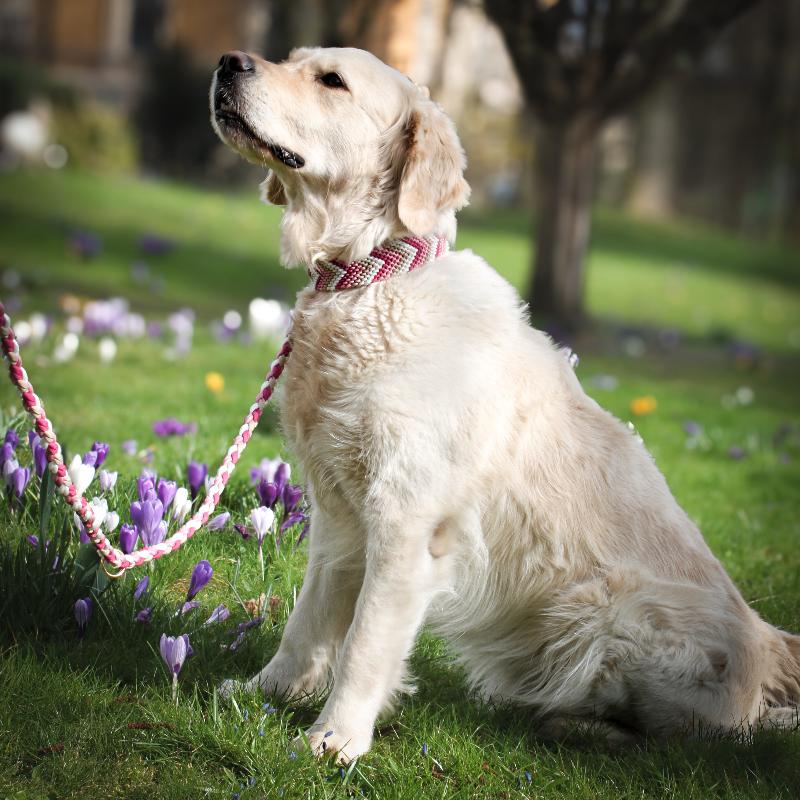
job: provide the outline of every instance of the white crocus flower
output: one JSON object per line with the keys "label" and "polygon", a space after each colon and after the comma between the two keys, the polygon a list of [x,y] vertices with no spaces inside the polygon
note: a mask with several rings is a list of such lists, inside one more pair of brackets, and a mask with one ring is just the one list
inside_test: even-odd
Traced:
{"label": "white crocus flower", "polygon": [[179,487],[173,500],[172,509],[172,515],[174,520],[183,521],[191,509],[191,500],[188,491],[185,487]]}
{"label": "white crocus flower", "polygon": [[76,490],[79,495],[83,494],[91,483],[95,474],[95,467],[83,463],[80,455],[75,455],[69,465],[68,472],[71,481],[75,486]]}
{"label": "white crocus flower", "polygon": [[[95,529],[99,529],[102,525],[108,513],[108,506],[107,502],[104,498],[94,497],[89,503],[92,511],[95,523]],[[77,513],[74,513],[73,516],[76,527],[81,528],[83,524]]]}
{"label": "white crocus flower", "polygon": [[10,486],[11,482],[11,474],[20,467],[16,459],[10,457],[3,466],[3,476],[5,480],[6,484]]}
{"label": "white crocus flower", "polygon": [[109,533],[113,532],[117,528],[119,524],[120,520],[119,513],[112,511],[107,513],[104,520],[104,524],[105,530]]}
{"label": "white crocus flower", "polygon": [[275,517],[273,510],[265,506],[252,509],[250,517],[260,545],[274,523]]}
{"label": "white crocus flower", "polygon": [[104,492],[111,490],[116,484],[118,476],[118,472],[112,472],[105,470],[101,470],[99,474],[99,481],[101,490]]}

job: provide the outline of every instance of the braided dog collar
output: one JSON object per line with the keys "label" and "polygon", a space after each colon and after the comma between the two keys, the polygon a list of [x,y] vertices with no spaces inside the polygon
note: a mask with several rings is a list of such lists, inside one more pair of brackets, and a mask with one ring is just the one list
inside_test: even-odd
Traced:
{"label": "braided dog collar", "polygon": [[373,249],[368,256],[353,262],[331,261],[320,261],[309,268],[309,275],[316,290],[330,292],[366,286],[402,273],[410,272],[448,253],[449,247],[447,238],[439,236],[420,237],[410,236],[399,239],[391,240],[380,246]]}

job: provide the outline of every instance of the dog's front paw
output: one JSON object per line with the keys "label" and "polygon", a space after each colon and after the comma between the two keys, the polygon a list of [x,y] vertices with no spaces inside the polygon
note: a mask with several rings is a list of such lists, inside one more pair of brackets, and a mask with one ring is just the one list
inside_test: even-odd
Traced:
{"label": "dog's front paw", "polygon": [[362,731],[355,730],[343,725],[329,725],[317,722],[306,733],[304,737],[299,737],[294,741],[299,748],[308,747],[315,756],[320,757],[335,754],[337,763],[346,764],[366,753],[370,748],[372,740],[372,730]]}
{"label": "dog's front paw", "polygon": [[256,675],[245,684],[246,691],[254,691],[260,690],[264,695],[286,699],[302,699],[314,695],[319,689],[324,687],[325,676],[320,669],[311,669],[301,670],[288,660],[276,657]]}

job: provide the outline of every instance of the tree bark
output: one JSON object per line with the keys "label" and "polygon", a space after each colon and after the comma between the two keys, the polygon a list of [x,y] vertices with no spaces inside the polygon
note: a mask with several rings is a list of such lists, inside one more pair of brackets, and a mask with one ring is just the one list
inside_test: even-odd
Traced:
{"label": "tree bark", "polygon": [[584,120],[578,119],[567,122],[555,122],[542,127],[537,141],[536,168],[534,174],[537,212],[536,242],[532,285],[529,298],[534,318],[548,318],[570,328],[578,327],[584,319],[584,291],[585,257],[589,243],[594,172],[598,127]]}

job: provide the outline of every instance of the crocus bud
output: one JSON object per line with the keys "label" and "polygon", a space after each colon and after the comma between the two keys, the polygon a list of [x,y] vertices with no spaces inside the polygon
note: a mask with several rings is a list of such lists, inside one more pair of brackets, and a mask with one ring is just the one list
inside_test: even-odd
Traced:
{"label": "crocus bud", "polygon": [[278,488],[279,495],[282,494],[283,490],[289,479],[291,474],[291,469],[288,463],[281,462],[275,473],[274,482]]}
{"label": "crocus bud", "polygon": [[47,452],[45,446],[38,443],[34,445],[33,450],[34,468],[37,475],[40,479],[43,475],[47,464]]}
{"label": "crocus bud", "polygon": [[275,518],[273,510],[264,506],[252,510],[250,516],[252,524],[255,530],[257,539],[260,546],[266,535],[272,526]]}
{"label": "crocus bud", "polygon": [[25,467],[18,467],[11,475],[10,487],[17,499],[21,499],[30,478],[31,473],[29,468]]}
{"label": "crocus bud", "polygon": [[263,480],[258,483],[257,492],[262,506],[272,508],[274,505],[278,497],[278,486],[273,482]]}
{"label": "crocus bud", "polygon": [[14,459],[14,447],[10,443],[6,442],[0,447],[0,463],[4,464],[8,461]]}
{"label": "crocus bud", "polygon": [[95,441],[92,446],[92,451],[96,453],[96,461],[95,466],[99,468],[103,464],[107,457],[110,447],[108,443],[99,441]]}
{"label": "crocus bud", "polygon": [[120,528],[119,540],[121,552],[128,554],[135,550],[138,538],[138,532],[135,525],[123,524]]}
{"label": "crocus bud", "polygon": [[144,594],[147,590],[149,585],[149,576],[143,576],[137,583],[134,589],[133,595],[135,601],[138,601]]}
{"label": "crocus bud", "polygon": [[203,484],[208,473],[208,464],[191,461],[187,468],[187,477],[193,500],[196,496],[200,488]]}
{"label": "crocus bud", "polygon": [[174,520],[182,521],[191,510],[191,501],[187,489],[184,487],[179,487],[176,492],[172,507],[172,515]]}
{"label": "crocus bud", "polygon": [[287,483],[284,489],[282,499],[285,511],[288,513],[292,512],[296,507],[300,501],[303,495],[303,490],[301,486],[289,484]]}
{"label": "crocus bud", "polygon": [[79,633],[79,637],[83,638],[89,622],[91,618],[93,609],[93,602],[91,598],[87,597],[76,601],[74,605],[74,614],[78,627]]}
{"label": "crocus bud", "polygon": [[165,512],[169,507],[171,503],[172,503],[177,491],[177,483],[174,481],[170,481],[162,478],[158,480],[157,491],[157,497],[162,502]]}
{"label": "crocus bud", "polygon": [[83,459],[83,464],[97,468],[97,453],[91,450],[84,454]]}
{"label": "crocus bud", "polygon": [[118,471],[110,472],[106,470],[101,470],[99,474],[99,481],[100,487],[103,492],[107,492],[114,488],[118,477]]}
{"label": "crocus bud", "polygon": [[203,624],[205,626],[218,622],[224,621],[231,615],[229,610],[223,603],[215,608],[209,617]]}
{"label": "crocus bud", "polygon": [[78,494],[82,495],[91,483],[95,475],[95,467],[83,463],[80,456],[76,455],[73,458],[68,469],[68,473],[71,481],[75,487]]}
{"label": "crocus bud", "polygon": [[13,450],[19,445],[19,437],[15,430],[9,427],[5,434],[4,440],[4,444],[10,444]]}
{"label": "crocus bud", "polygon": [[143,472],[137,479],[137,491],[140,502],[148,498],[145,496],[151,491],[155,491],[155,485],[152,476],[148,473]]}
{"label": "crocus bud", "polygon": [[186,598],[187,602],[192,600],[208,583],[213,575],[213,569],[210,563],[206,560],[201,560],[194,568],[190,579],[190,583]]}
{"label": "crocus bud", "polygon": [[176,637],[169,637],[163,633],[160,640],[160,654],[173,675],[177,675],[180,671],[188,654],[190,645],[188,635],[184,634]]}
{"label": "crocus bud", "polygon": [[114,531],[118,527],[120,520],[119,514],[115,511],[111,511],[106,514],[104,521],[104,527],[106,532],[110,533]]}
{"label": "crocus bud", "polygon": [[218,531],[223,529],[228,523],[230,519],[230,512],[224,512],[219,514],[209,521],[206,528],[210,531]]}

